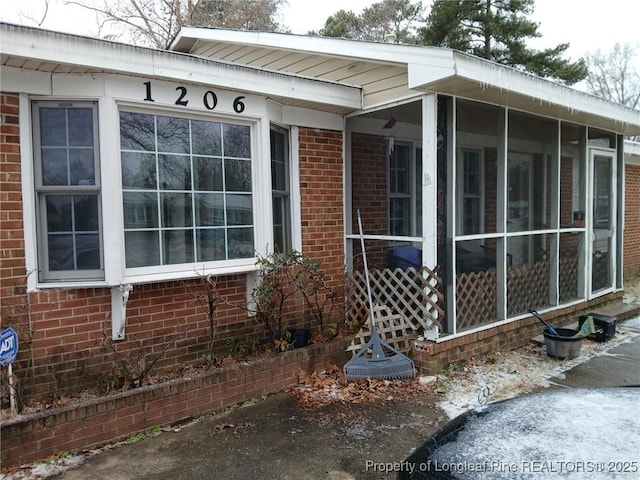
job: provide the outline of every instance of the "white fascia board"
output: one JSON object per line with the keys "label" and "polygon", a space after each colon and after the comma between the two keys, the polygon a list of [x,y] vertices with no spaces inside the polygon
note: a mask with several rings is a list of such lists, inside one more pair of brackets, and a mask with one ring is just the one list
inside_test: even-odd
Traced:
{"label": "white fascia board", "polygon": [[636,165],[640,165],[640,142],[626,141],[624,143],[624,153],[625,163]]}
{"label": "white fascia board", "polygon": [[0,66],[0,90],[7,92],[17,92],[35,95],[50,95],[52,91],[51,73],[39,72],[27,71],[12,67]]}
{"label": "white fascia board", "polygon": [[245,91],[267,96],[281,96],[297,100],[328,104],[355,109],[361,108],[362,98],[361,88],[266,71],[261,69],[216,62],[184,54],[131,46],[97,39],[2,24],[0,30],[3,39],[1,53],[45,62],[82,66],[87,68],[105,71],[198,83]]}
{"label": "white fascia board", "polygon": [[182,27],[180,31],[169,48],[173,50],[190,51],[197,41],[222,42],[232,44],[279,49],[285,51],[324,55],[340,58],[351,58],[376,62],[397,64],[420,63],[422,59],[440,55],[450,55],[451,50],[438,47],[408,45],[324,37],[270,32],[246,31],[201,27]]}
{"label": "white fascia board", "polygon": [[408,87],[411,89],[419,88],[425,85],[455,76],[456,74],[456,66],[452,50],[446,50],[441,52],[437,57],[429,57],[429,62],[412,63],[408,65]]}
{"label": "white fascia board", "polygon": [[456,75],[486,86],[501,89],[537,99],[548,104],[561,106],[571,111],[582,112],[591,115],[610,118],[623,125],[632,125],[640,127],[640,115],[638,111],[574,89],[563,85],[528,74],[491,62],[458,52],[454,52],[455,66]]}
{"label": "white fascia board", "polygon": [[282,108],[282,121],[284,124],[312,128],[318,128],[326,130],[342,131],[344,124],[344,116],[325,112],[321,112],[304,108],[284,105]]}

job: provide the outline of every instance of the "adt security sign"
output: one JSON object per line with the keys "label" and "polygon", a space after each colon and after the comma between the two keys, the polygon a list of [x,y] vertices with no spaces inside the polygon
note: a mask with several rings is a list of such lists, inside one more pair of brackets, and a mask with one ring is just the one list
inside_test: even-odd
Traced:
{"label": "adt security sign", "polygon": [[8,327],[0,332],[0,365],[4,367],[14,362],[18,351],[18,336],[16,331],[12,327]]}

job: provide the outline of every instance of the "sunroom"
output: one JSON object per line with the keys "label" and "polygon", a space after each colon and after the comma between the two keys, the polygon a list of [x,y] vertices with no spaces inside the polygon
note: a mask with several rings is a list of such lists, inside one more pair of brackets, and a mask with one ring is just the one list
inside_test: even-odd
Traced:
{"label": "sunroom", "polygon": [[[558,84],[455,51],[445,49],[274,34],[185,28],[173,44],[175,49],[198,55],[361,87],[363,108],[344,116],[345,246],[347,270],[356,277],[362,266],[357,217],[360,211],[375,300],[400,314],[417,330],[424,330],[427,338],[443,340],[527,317],[530,309],[544,311],[585,302],[622,288],[622,248],[624,164],[623,135],[640,134],[640,117],[637,112]],[[354,317],[367,308],[362,287],[350,289]]]}

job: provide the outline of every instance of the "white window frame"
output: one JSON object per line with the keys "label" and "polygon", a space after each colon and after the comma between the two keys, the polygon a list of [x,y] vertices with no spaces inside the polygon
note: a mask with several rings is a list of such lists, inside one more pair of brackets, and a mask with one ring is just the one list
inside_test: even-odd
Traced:
{"label": "white window frame", "polygon": [[[28,190],[33,191],[33,203],[36,211],[35,222],[35,239],[36,243],[35,252],[37,274],[37,281],[43,284],[63,283],[98,282],[103,281],[105,277],[104,256],[104,241],[103,237],[101,167],[100,156],[101,152],[100,137],[99,108],[98,101],[85,100],[43,99],[34,99],[30,104],[29,128],[26,132],[31,132],[32,138],[31,146],[33,162],[32,166],[33,184]],[[65,108],[91,108],[93,125],[94,175],[94,184],[62,186],[63,185],[48,186],[43,183],[39,109],[52,107]],[[50,270],[49,263],[47,213],[46,200],[48,196],[59,195],[82,195],[84,194],[95,195],[97,202],[98,221],[99,269]],[[25,227],[25,238],[28,231]],[[25,225],[30,223],[25,220]],[[28,272],[33,270],[28,267]]]}
{"label": "white window frame", "polygon": [[[237,117],[221,115],[205,115],[190,111],[176,110],[169,108],[151,108],[123,102],[118,105],[115,111],[117,126],[115,133],[118,143],[120,138],[119,122],[120,112],[131,112],[159,116],[173,116],[180,118],[245,125],[249,127],[251,144],[250,151],[252,166],[252,190],[253,228],[254,252],[261,249],[263,234],[260,230],[262,226],[260,219],[264,210],[264,201],[265,197],[264,182],[260,181],[264,171],[258,164],[262,161],[259,154],[262,141],[259,137],[263,132],[259,120],[249,117]],[[117,227],[121,230],[122,240],[122,263],[124,270],[124,283],[136,283],[160,280],[174,280],[182,278],[189,278],[204,272],[219,274],[251,272],[256,269],[256,256],[238,259],[210,261],[148,266],[127,268],[125,264],[126,255],[124,237],[124,224],[122,223]],[[121,176],[117,187],[120,192],[124,192]],[[117,148],[118,162],[121,163],[120,148]]]}
{"label": "white window frame", "polygon": [[[282,210],[283,224],[282,226],[284,243],[281,253],[291,252],[294,248],[293,225],[292,205],[293,201],[292,196],[292,167],[291,144],[291,133],[289,129],[271,122],[270,127],[270,140],[271,138],[271,131],[284,136],[284,156],[283,160],[284,166],[284,176],[285,190],[277,190],[272,186],[272,204],[275,197],[283,200]],[[273,174],[273,166],[274,160],[279,160],[270,157],[270,166]],[[275,229],[274,231],[274,250],[275,248]],[[274,219],[276,212],[272,212]],[[273,226],[275,227],[275,221],[272,221]]]}
{"label": "white window frame", "polygon": [[[417,224],[418,219],[416,214],[417,190],[418,178],[419,172],[416,172],[416,147],[412,141],[395,140],[390,144],[389,153],[387,157],[387,173],[388,177],[387,188],[387,196],[388,200],[387,207],[389,213],[388,224],[388,229],[389,235],[396,237],[402,236],[407,237],[415,237],[418,229]],[[409,188],[409,193],[401,193],[393,192],[391,188],[391,159],[394,154],[398,145],[407,148],[409,154],[408,177],[407,181]],[[409,203],[409,231],[404,235],[395,234],[391,232],[391,213],[390,209],[391,199],[407,199]]]}
{"label": "white window frame", "polygon": [[[458,194],[456,200],[458,202],[457,209],[457,229],[456,236],[461,237],[467,235],[476,235],[485,233],[485,152],[483,147],[461,145],[458,149],[457,164],[457,171],[461,174],[456,176],[458,185],[457,188]],[[471,233],[464,232],[464,200],[470,196],[465,193],[464,188],[465,173],[464,168],[464,156],[465,152],[473,152],[479,155],[478,175],[479,187],[478,191],[479,207],[479,231]]]}

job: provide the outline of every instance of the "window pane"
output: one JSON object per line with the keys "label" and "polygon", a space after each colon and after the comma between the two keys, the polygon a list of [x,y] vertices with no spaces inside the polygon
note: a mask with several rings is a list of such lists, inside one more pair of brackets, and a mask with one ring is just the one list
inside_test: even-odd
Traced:
{"label": "window pane", "polygon": [[55,271],[66,270],[74,270],[73,237],[71,234],[65,234],[63,235],[55,234],[53,235],[48,235],[48,248],[49,270]]}
{"label": "window pane", "polygon": [[224,136],[224,156],[231,157],[250,158],[250,130],[248,126],[235,125],[229,124],[224,124],[223,132]]}
{"label": "window pane", "polygon": [[225,166],[225,186],[226,191],[230,191],[251,192],[251,163],[246,160],[231,160],[227,159],[224,164]]}
{"label": "window pane", "polygon": [[226,195],[227,225],[252,225],[253,216],[252,207],[252,195],[234,195]]}
{"label": "window pane", "polygon": [[89,108],[73,108],[67,110],[69,134],[69,146],[88,146],[92,147],[94,145],[93,136],[93,110]]}
{"label": "window pane", "polygon": [[[227,244],[229,226],[243,226],[235,236],[244,244],[236,246],[236,258],[253,257],[253,210],[249,127],[173,117],[122,113],[121,118],[122,170],[124,222],[127,253],[127,267],[213,261],[230,259]],[[138,259],[130,255],[129,249],[141,249],[145,243],[154,243],[150,253]],[[126,150],[141,150],[141,146],[150,151],[138,153]],[[154,192],[133,191],[140,189],[158,189]],[[155,229],[149,232],[134,232],[140,229]],[[231,191],[242,194],[226,194]]]}
{"label": "window pane", "polygon": [[199,157],[195,157],[194,160],[194,169],[195,167],[194,177],[195,189],[201,191],[223,191],[222,160],[219,159]]}
{"label": "window pane", "polygon": [[162,216],[162,227],[166,228],[173,227],[188,227],[192,226],[192,211],[191,194],[173,193],[161,193],[160,197]]}
{"label": "window pane", "polygon": [[160,265],[160,255],[158,231],[136,231],[132,232],[125,232],[126,267],[130,268],[156,265]]}
{"label": "window pane", "polygon": [[229,259],[240,258],[250,258],[254,256],[253,233],[253,228],[234,228],[232,229],[228,229],[228,239],[229,251],[228,253]]}
{"label": "window pane", "polygon": [[159,175],[160,189],[165,190],[191,190],[191,165],[189,156],[177,156],[159,155]]}
{"label": "window pane", "polygon": [[69,185],[68,176],[67,151],[66,149],[55,148],[41,148],[42,162],[42,181],[44,186],[65,186]]}
{"label": "window pane", "polygon": [[[34,151],[41,153],[36,158],[36,192],[38,196],[38,205],[44,210],[38,218],[37,228],[45,242],[39,246],[43,257],[48,258],[48,265],[43,265],[39,269],[40,280],[73,280],[101,278],[102,260],[101,238],[100,191],[96,181],[97,164],[96,125],[94,121],[97,107],[95,103],[68,103],[64,108],[51,102],[34,102],[35,117],[39,119],[39,135],[34,135]],[[55,192],[50,192],[42,187],[56,186]],[[65,271],[65,274],[52,273]],[[56,105],[52,108],[45,105]]]}
{"label": "window pane", "polygon": [[390,234],[392,235],[405,236],[410,234],[410,198],[390,198],[390,210],[389,214],[390,222]]}
{"label": "window pane", "polygon": [[120,112],[120,130],[121,148],[124,150],[134,150],[155,151],[155,125],[154,116],[145,114],[125,112]]}
{"label": "window pane", "polygon": [[70,185],[90,186],[95,185],[94,154],[93,149],[86,149],[75,149],[69,150],[70,174]]}
{"label": "window pane", "polygon": [[288,190],[286,182],[286,169],[288,158],[286,158],[286,138],[284,133],[276,130],[272,129],[270,134],[271,150],[271,163],[272,185],[272,190],[277,190],[284,191]]}
{"label": "window pane", "polygon": [[158,228],[157,203],[157,193],[145,193],[123,192],[124,216],[124,228]]}
{"label": "window pane", "polygon": [[41,146],[67,146],[67,136],[66,109],[62,108],[40,108],[40,140]]}
{"label": "window pane", "polygon": [[47,232],[72,232],[72,196],[68,195],[50,195],[46,197],[47,219]]}
{"label": "window pane", "polygon": [[190,263],[194,261],[193,252],[193,230],[170,230],[164,232],[163,236],[164,246],[163,254],[164,258],[164,264],[171,264]]}
{"label": "window pane", "polygon": [[220,193],[221,194],[195,194],[196,226],[224,226],[224,195]]}
{"label": "window pane", "polygon": [[76,236],[76,261],[77,269],[83,270],[94,269],[100,269],[100,255],[99,234],[80,234]]}
{"label": "window pane", "polygon": [[225,229],[196,229],[197,255],[197,262],[207,261],[226,260],[225,235]]}
{"label": "window pane", "polygon": [[122,152],[122,188],[153,189],[157,188],[156,179],[156,174],[155,155],[147,153]]}
{"label": "window pane", "polygon": [[97,232],[99,228],[98,198],[97,195],[76,195],[73,197],[74,203],[75,232]]}
{"label": "window pane", "polygon": [[216,122],[209,122],[192,120],[191,124],[192,146],[192,153],[196,155],[202,155],[219,156],[222,154],[221,143],[221,124]]}
{"label": "window pane", "polygon": [[159,152],[182,153],[190,153],[189,121],[186,119],[173,117],[157,116],[157,147]]}

